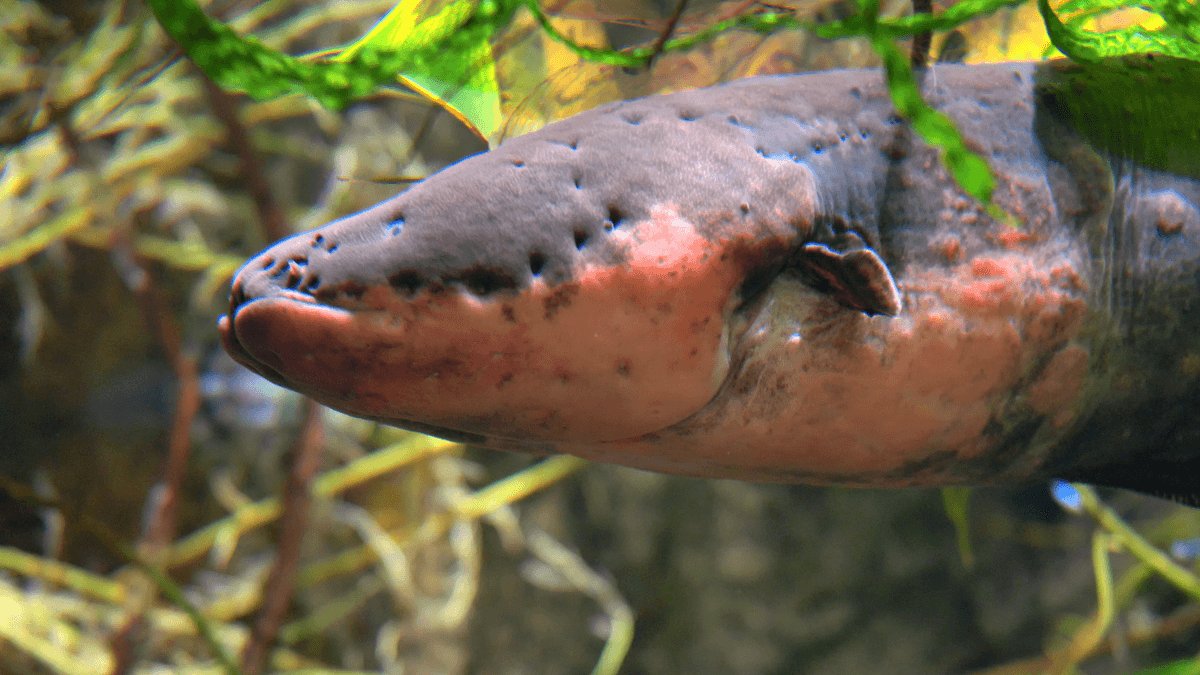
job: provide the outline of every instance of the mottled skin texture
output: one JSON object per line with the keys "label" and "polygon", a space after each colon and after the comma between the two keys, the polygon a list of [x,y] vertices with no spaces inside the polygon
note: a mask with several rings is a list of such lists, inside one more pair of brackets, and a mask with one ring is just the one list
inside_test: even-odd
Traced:
{"label": "mottled skin texture", "polygon": [[841,71],[745,80],[723,86],[609,105],[560,122],[457,164],[368,211],[279,243],[250,261],[235,279],[230,315],[221,322],[227,350],[258,373],[348,413],[491,448],[571,454],[665,472],[758,480],[875,486],[1016,482],[1052,477],[1086,480],[1190,498],[1200,464],[1200,319],[1195,311],[1200,251],[1200,183],[1150,169],[1087,144],[1056,105],[1054,66],[936,66],[925,78],[925,98],[956,121],[971,147],[988,159],[999,181],[994,200],[1023,223],[1018,230],[994,221],[958,189],[930,150],[895,116],[878,71]]}

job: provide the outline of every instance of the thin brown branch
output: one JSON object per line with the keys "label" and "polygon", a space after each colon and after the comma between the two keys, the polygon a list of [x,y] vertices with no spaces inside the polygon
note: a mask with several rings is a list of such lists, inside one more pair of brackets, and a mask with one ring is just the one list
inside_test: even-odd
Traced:
{"label": "thin brown branch", "polygon": [[[913,35],[910,58],[913,70],[921,70],[927,67],[932,41],[932,32],[928,31]],[[912,0],[913,14],[932,14],[932,0]]]}
{"label": "thin brown branch", "polygon": [[418,147],[430,130],[439,113],[444,112],[440,106],[430,104],[420,124],[416,133],[412,135],[412,139],[406,152],[402,160],[399,165],[402,168],[408,167],[414,160],[417,154]]}
{"label": "thin brown branch", "polygon": [[[190,434],[193,421],[199,410],[201,401],[196,357],[183,354],[177,343],[174,347],[177,357],[171,362],[177,381],[177,399],[169,437],[167,461],[163,483],[168,488],[160,507],[164,513],[158,518],[157,528],[148,528],[144,543],[164,552],[174,538],[178,512],[180,491],[190,453]],[[157,563],[159,555],[153,558]]]}
{"label": "thin brown branch", "polygon": [[263,671],[269,653],[281,626],[290,601],[300,554],[301,543],[307,527],[311,482],[320,465],[323,446],[323,427],[321,421],[321,407],[310,399],[306,399],[305,418],[301,432],[292,454],[292,466],[283,491],[282,500],[283,519],[275,558],[263,591],[263,603],[242,654],[242,669],[246,675],[257,675]]}
{"label": "thin brown branch", "polygon": [[113,665],[110,672],[114,675],[124,675],[132,670],[138,654],[138,645],[145,638],[146,622],[144,615],[139,613],[127,616],[123,623],[117,627],[108,640],[113,659]]}
{"label": "thin brown branch", "polygon": [[[1171,638],[1192,630],[1200,623],[1200,606],[1192,604],[1183,606],[1163,619],[1151,630],[1135,632],[1131,631],[1119,636],[1127,646],[1134,647]],[[1037,675],[1051,671],[1060,652],[1053,652],[1033,657],[1015,661],[982,670],[975,671],[970,675]],[[1091,659],[1111,653],[1116,642],[1112,640],[1105,640],[1098,645],[1096,650],[1086,658]]]}
{"label": "thin brown branch", "polygon": [[145,322],[155,336],[160,349],[174,372],[178,390],[163,474],[156,490],[150,498],[154,500],[153,510],[146,523],[140,547],[142,556],[152,564],[158,564],[175,534],[179,504],[179,496],[191,449],[190,430],[200,405],[200,399],[196,357],[184,353],[180,328],[151,272],[145,268],[134,252],[130,230],[124,229],[118,235],[113,245],[114,264],[141,309]]}
{"label": "thin brown branch", "polygon": [[652,46],[651,53],[647,62],[647,68],[651,67],[654,60],[662,51],[666,43],[672,35],[681,16],[687,5],[689,0],[679,0],[673,13],[669,19],[664,29],[660,34]]}
{"label": "thin brown branch", "polygon": [[109,525],[89,513],[79,510],[69,503],[39,495],[36,491],[0,473],[0,491],[4,491],[12,498],[28,505],[60,510],[69,526],[76,527],[92,536],[111,553],[143,572],[158,589],[189,616],[202,639],[206,642],[227,675],[241,675],[237,667],[228,656],[223,646],[217,639],[210,623],[184,595],[180,589],[164,574],[158,571],[157,567],[141,558]]}
{"label": "thin brown branch", "polygon": [[220,120],[227,130],[227,142],[238,157],[240,165],[239,172],[249,191],[259,216],[264,235],[268,241],[276,241],[291,235],[290,229],[263,173],[260,159],[238,114],[238,106],[233,96],[222,89],[205,75],[204,79],[214,115]]}

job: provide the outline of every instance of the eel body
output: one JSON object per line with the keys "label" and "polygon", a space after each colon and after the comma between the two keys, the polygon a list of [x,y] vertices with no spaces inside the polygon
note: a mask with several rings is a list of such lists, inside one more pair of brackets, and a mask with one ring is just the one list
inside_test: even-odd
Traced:
{"label": "eel body", "polygon": [[998,181],[992,200],[1020,222],[1017,227],[994,220],[956,186],[937,156],[894,112],[880,71],[838,71],[748,79],[714,87],[612,104],[569,118],[459,162],[367,211],[280,242],[250,260],[234,280],[230,312],[219,324],[227,351],[264,377],[347,413],[489,448],[570,454],[664,472],[755,480],[874,486],[1008,483],[1057,477],[1126,487],[1195,501],[1200,464],[1200,186],[1192,167],[1195,131],[1179,151],[1129,150],[1137,130],[1106,133],[1073,97],[1081,86],[1074,66],[1054,64],[936,65],[924,75],[924,95],[989,163]]}

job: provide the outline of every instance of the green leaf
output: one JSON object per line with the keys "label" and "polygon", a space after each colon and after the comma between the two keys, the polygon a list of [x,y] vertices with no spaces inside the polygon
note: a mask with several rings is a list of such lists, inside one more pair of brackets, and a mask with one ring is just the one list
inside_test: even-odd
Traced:
{"label": "green leaf", "polygon": [[[939,14],[928,14],[868,22],[862,13],[832,23],[816,24],[798,21],[793,10],[751,12],[713,24],[693,34],[670,39],[662,45],[661,51],[670,52],[687,50],[712,39],[718,34],[735,29],[749,30],[766,35],[782,30],[806,29],[825,39],[856,37],[888,36],[893,38],[904,37],[928,31],[947,31],[996,11],[1024,4],[1028,0],[963,0]],[[548,35],[570,49],[582,59],[624,67],[644,66],[655,54],[651,46],[620,51],[589,47],[578,44],[557,30],[535,0],[525,0],[525,4]]]}
{"label": "green leaf", "polygon": [[1137,671],[1130,675],[1200,675],[1200,659],[1184,659]]}
{"label": "green leaf", "polygon": [[[1138,26],[1117,30],[1095,33],[1065,24],[1059,19],[1047,0],[1038,0],[1038,6],[1052,44],[1074,61],[1082,63],[1098,64],[1106,57],[1145,53],[1157,53],[1183,59],[1200,60],[1200,44],[1189,38],[1163,31],[1149,31]],[[1196,6],[1177,1],[1160,3],[1175,24],[1187,31],[1195,31],[1198,19]]]}
{"label": "green leaf", "polygon": [[[502,7],[495,2],[476,3],[472,0],[453,0],[427,18],[419,19],[419,12],[424,0],[402,0],[361,38],[332,59],[341,62],[351,61],[370,50],[414,54],[414,60],[404,75],[461,113],[487,138],[501,125],[499,93],[490,41],[497,27],[492,21]],[[471,21],[477,15],[483,20]]]}
{"label": "green leaf", "polygon": [[1193,42],[1200,42],[1200,10],[1195,3],[1189,0],[1160,0],[1151,4],[1157,13],[1162,17],[1168,28],[1184,38]]}
{"label": "green leaf", "polygon": [[1040,100],[1065,115],[1092,147],[1110,156],[1131,159],[1150,168],[1200,179],[1200,127],[1195,123],[1200,117],[1200,64],[1187,60],[1149,54],[1106,59],[1090,64],[1074,64],[1062,61],[1045,64],[1038,70],[1036,87]]}
{"label": "green leaf", "polygon": [[948,517],[954,525],[959,552],[964,568],[973,569],[974,559],[970,541],[969,508],[970,489],[965,487],[952,486],[942,488],[943,504]]}
{"label": "green leaf", "polygon": [[223,24],[207,17],[194,0],[149,0],[152,9],[164,29],[181,45],[192,60],[224,89],[243,92],[260,101],[296,93],[308,94],[327,107],[340,110],[354,100],[369,95],[382,86],[396,84],[398,75],[405,74],[441,96],[457,87],[466,90],[457,104],[480,129],[495,129],[499,121],[494,69],[488,41],[496,28],[508,24],[519,0],[488,1],[477,3],[458,0],[433,16],[406,30],[406,25],[394,11],[385,26],[352,46],[350,55],[330,60],[305,61],[265,47],[254,38],[239,36]]}
{"label": "green leaf", "polygon": [[1000,220],[1008,220],[1007,215],[991,205],[990,197],[996,183],[985,160],[966,148],[961,135],[950,119],[929,107],[921,96],[907,58],[900,53],[888,38],[875,38],[872,43],[876,51],[883,57],[887,80],[893,103],[899,113],[905,117],[926,142],[942,151],[944,161],[952,175],[961,187],[981,203],[990,207],[988,212]]}
{"label": "green leaf", "polygon": [[[398,50],[404,50],[414,43],[422,42],[421,37],[435,39],[442,31],[436,29],[423,33],[416,31],[418,20],[418,10],[421,0],[402,0],[361,38],[349,46],[336,56],[334,60],[345,61],[356,56],[368,47],[388,47]],[[455,10],[470,9],[470,4],[465,2],[456,2],[448,8],[444,8],[440,14],[455,14]],[[432,18],[421,23],[435,23]]]}

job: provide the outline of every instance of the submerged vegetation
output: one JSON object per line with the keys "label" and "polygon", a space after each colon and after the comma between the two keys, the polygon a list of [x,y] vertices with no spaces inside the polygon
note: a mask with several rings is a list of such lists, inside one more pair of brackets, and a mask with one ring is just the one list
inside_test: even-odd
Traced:
{"label": "submerged vegetation", "polygon": [[[985,202],[991,191],[987,170],[944,117],[924,106],[899,41],[929,31],[959,35],[971,60],[1048,56],[1058,49],[1079,61],[1149,51],[1197,61],[1200,15],[1187,0],[1072,0],[1052,8],[1046,0],[969,0],[913,16],[907,2],[708,2],[660,12],[647,3],[365,0],[341,4],[272,0],[256,5],[163,0],[66,5],[9,0],[1,17],[0,224],[0,424],[8,448],[0,466],[0,526],[12,536],[0,546],[0,671],[17,673],[500,672],[506,654],[528,670],[616,673],[636,636],[644,636],[636,672],[773,672],[795,664],[824,663],[828,672],[855,670],[837,643],[871,644],[886,608],[852,606],[842,595],[904,595],[873,582],[877,577],[925,586],[928,576],[955,577],[964,595],[986,585],[962,580],[964,567],[1006,570],[1025,558],[1093,570],[1092,589],[1013,576],[1008,583],[1036,586],[1035,598],[998,591],[992,601],[1035,608],[1018,618],[978,609],[984,629],[975,653],[942,643],[911,668],[1070,673],[1095,658],[1121,665],[1168,662],[1144,673],[1199,673],[1200,589],[1193,556],[1173,561],[1160,549],[1200,532],[1200,512],[1118,495],[1121,514],[1085,487],[1062,498],[1088,517],[1016,514],[1004,498],[984,496],[997,511],[970,507],[963,490],[945,493],[946,521],[929,519],[943,503],[917,496],[701,485],[604,469],[572,488],[556,483],[582,467],[578,459],[492,460],[489,474],[462,447],[329,414],[233,372],[217,353],[214,324],[235,268],[262,244],[362,208],[466,153],[602,102],[765,73],[884,63],[897,107],[944,155],[963,186]],[[484,569],[484,549],[526,560],[495,572]],[[587,550],[616,577],[594,569],[559,540]],[[713,637],[711,664],[684,644]],[[600,533],[569,521],[582,513],[608,528]],[[1020,656],[995,645],[1045,644]],[[711,515],[715,534],[693,527],[700,513]],[[554,484],[523,510],[513,504]],[[763,620],[765,607],[797,618]],[[569,642],[563,616],[578,619]],[[781,655],[780,643],[806,645]]]}

